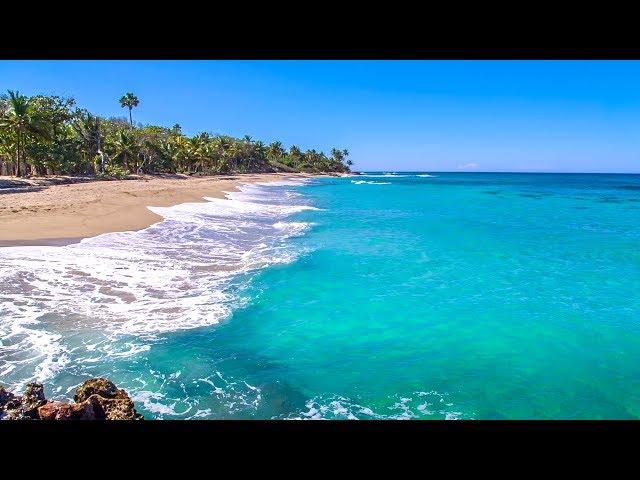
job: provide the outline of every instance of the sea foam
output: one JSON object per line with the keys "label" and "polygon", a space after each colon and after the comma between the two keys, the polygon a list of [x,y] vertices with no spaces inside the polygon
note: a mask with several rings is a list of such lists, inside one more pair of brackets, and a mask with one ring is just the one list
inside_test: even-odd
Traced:
{"label": "sea foam", "polygon": [[[162,221],[140,231],[102,234],[68,246],[25,246],[0,248],[0,376],[8,387],[19,390],[29,381],[45,381],[67,366],[69,360],[67,338],[77,332],[91,332],[91,338],[75,348],[74,357],[83,356],[77,349],[84,349],[87,364],[102,358],[135,355],[148,349],[148,341],[168,332],[216,324],[245,302],[241,294],[247,283],[233,280],[255,270],[274,264],[291,262],[302,253],[287,243],[289,237],[303,234],[312,224],[287,221],[288,216],[306,210],[315,210],[292,189],[309,181],[285,180],[270,184],[242,184],[238,191],[228,192],[225,199],[205,197],[203,202],[182,204],[170,207],[148,207],[163,217]],[[126,347],[114,350],[112,339],[123,336],[131,337]]]}
{"label": "sea foam", "polygon": [[388,182],[378,182],[374,181],[356,180],[351,180],[351,183],[358,185],[364,184],[375,185],[389,185],[392,183]]}

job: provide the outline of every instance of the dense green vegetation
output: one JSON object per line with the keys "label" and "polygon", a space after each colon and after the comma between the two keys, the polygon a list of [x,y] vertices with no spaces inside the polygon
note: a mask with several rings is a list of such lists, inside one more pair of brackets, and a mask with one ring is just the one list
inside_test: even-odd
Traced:
{"label": "dense green vegetation", "polygon": [[129,118],[102,118],[76,106],[74,98],[39,95],[28,97],[9,90],[6,95],[0,95],[0,172],[17,176],[53,174],[93,174],[120,178],[128,174],[157,173],[215,174],[220,173],[285,171],[324,172],[347,172],[352,162],[346,159],[348,150],[333,148],[329,156],[312,149],[304,152],[294,145],[286,150],[280,141],[267,144],[247,136],[240,138],[203,132],[191,137],[183,134],[178,123],[170,128],[154,125],[134,125],[131,111],[141,103],[133,93],[126,93],[120,100],[120,105],[128,110]]}

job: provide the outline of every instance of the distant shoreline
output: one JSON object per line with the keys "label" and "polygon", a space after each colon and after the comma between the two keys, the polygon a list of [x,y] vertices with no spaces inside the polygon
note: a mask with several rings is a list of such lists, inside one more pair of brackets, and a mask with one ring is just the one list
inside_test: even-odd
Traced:
{"label": "distant shoreline", "polygon": [[42,184],[29,187],[13,188],[6,183],[13,179],[0,178],[0,182],[4,182],[4,189],[0,189],[0,247],[39,245],[66,245],[78,242],[82,239],[106,233],[139,230],[161,221],[162,217],[150,211],[147,206],[169,206],[189,202],[204,202],[203,197],[224,198],[225,191],[232,191],[241,183],[268,182],[286,178],[314,177],[318,175],[302,173],[269,173],[265,174],[241,174],[218,176],[198,176],[174,175],[169,177],[145,176],[135,180],[93,181],[82,180],[78,183],[47,184],[46,178],[33,180]]}

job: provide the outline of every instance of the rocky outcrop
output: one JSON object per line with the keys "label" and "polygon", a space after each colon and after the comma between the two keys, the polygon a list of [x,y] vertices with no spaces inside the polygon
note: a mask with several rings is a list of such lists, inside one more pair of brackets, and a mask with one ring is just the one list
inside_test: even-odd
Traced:
{"label": "rocky outcrop", "polygon": [[79,403],[94,402],[104,413],[105,419],[112,420],[135,420],[140,419],[143,417],[135,411],[134,404],[124,389],[119,389],[110,381],[103,378],[98,378],[84,382],[76,391],[74,400]]}
{"label": "rocky outcrop", "polygon": [[14,396],[11,392],[7,392],[4,387],[0,384],[0,410],[2,410],[7,403],[11,401],[14,397]]}
{"label": "rocky outcrop", "polygon": [[0,385],[0,419],[9,418],[9,413],[6,412],[11,412],[17,407],[16,398],[12,393],[5,390],[3,386]]}
{"label": "rocky outcrop", "polygon": [[52,401],[45,404],[38,409],[39,418],[45,420],[103,420],[108,419],[105,414],[103,409],[101,409],[99,404],[94,398],[88,401],[72,404]]}
{"label": "rocky outcrop", "polygon": [[0,386],[0,419],[13,420],[31,419],[54,420],[140,420],[144,418],[134,409],[134,404],[125,390],[117,388],[113,382],[103,378],[97,378],[86,381],[77,388],[74,397],[75,403],[68,403],[56,401],[46,401],[42,385],[34,383],[28,385],[23,396],[16,396]]}
{"label": "rocky outcrop", "polygon": [[0,394],[3,400],[0,400],[0,418],[5,419],[13,419],[17,420],[26,419],[38,419],[38,408],[46,403],[44,392],[42,385],[34,383],[27,384],[25,392],[22,396],[16,396],[2,388]]}

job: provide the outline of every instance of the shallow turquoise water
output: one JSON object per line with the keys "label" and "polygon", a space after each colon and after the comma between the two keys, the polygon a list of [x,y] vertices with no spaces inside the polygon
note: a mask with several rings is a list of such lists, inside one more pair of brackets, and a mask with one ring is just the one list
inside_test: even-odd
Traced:
{"label": "shallow turquoise water", "polygon": [[[220,323],[158,334],[140,341],[140,335],[120,335],[109,341],[110,354],[92,355],[86,350],[97,334],[86,327],[66,328],[61,338],[69,361],[49,378],[56,394],[62,397],[87,375],[106,375],[132,392],[144,415],[159,418],[306,418],[561,419],[639,418],[640,412],[640,175],[434,173],[432,177],[400,172],[393,176],[318,179],[306,185],[285,188],[301,195],[293,200],[320,208],[287,215],[287,221],[312,224],[303,234],[286,238],[278,247],[299,255],[287,262],[236,275],[224,289],[235,293],[233,307]],[[3,380],[15,380],[15,368]]]}

